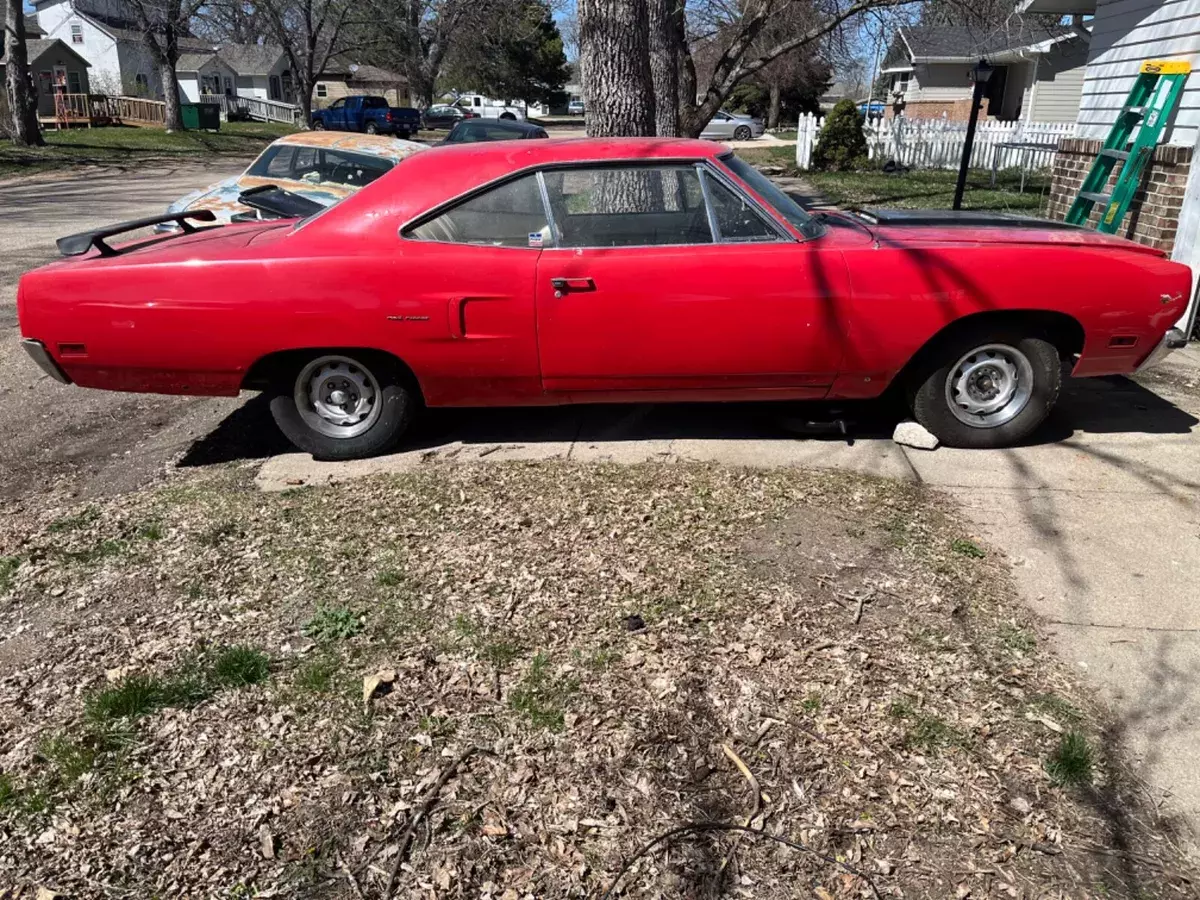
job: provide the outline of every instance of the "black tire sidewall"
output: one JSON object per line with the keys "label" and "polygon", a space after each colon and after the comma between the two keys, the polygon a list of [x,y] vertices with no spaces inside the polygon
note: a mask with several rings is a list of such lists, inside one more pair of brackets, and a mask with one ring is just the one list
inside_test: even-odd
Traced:
{"label": "black tire sidewall", "polygon": [[396,446],[410,424],[419,406],[415,393],[393,368],[364,360],[380,384],[381,412],[375,423],[366,432],[351,438],[332,438],[311,428],[300,414],[294,398],[294,382],[301,369],[293,370],[290,379],[282,379],[270,401],[271,413],[277,425],[290,442],[303,452],[310,453],[315,460],[335,461],[365,458],[385,453]]}
{"label": "black tire sidewall", "polygon": [[748,140],[753,136],[750,129],[745,126],[741,126],[735,129],[734,139],[743,141]]}
{"label": "black tire sidewall", "polygon": [[[924,378],[918,380],[911,398],[911,406],[915,419],[946,446],[977,449],[1007,447],[1019,443],[1031,435],[1047,417],[1057,400],[1061,385],[1061,363],[1056,347],[1044,339],[1003,330],[976,331],[945,343],[936,356],[935,368],[926,368]],[[1033,390],[1025,408],[1010,421],[992,428],[981,428],[968,425],[955,416],[946,398],[945,384],[952,368],[962,356],[972,349],[989,343],[1004,344],[1016,348],[1029,359],[1033,372]]]}

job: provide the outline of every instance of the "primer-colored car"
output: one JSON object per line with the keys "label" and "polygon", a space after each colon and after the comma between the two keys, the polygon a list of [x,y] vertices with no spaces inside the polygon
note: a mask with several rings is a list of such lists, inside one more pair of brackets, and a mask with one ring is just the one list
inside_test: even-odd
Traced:
{"label": "primer-colored car", "polygon": [[217,223],[228,223],[234,216],[255,215],[254,210],[238,201],[241,193],[251,188],[272,185],[328,206],[342,199],[386,173],[397,163],[416,152],[427,148],[422,144],[388,137],[323,131],[298,133],[283,137],[269,145],[243,173],[182,197],[168,208],[169,213],[206,209],[214,212]]}

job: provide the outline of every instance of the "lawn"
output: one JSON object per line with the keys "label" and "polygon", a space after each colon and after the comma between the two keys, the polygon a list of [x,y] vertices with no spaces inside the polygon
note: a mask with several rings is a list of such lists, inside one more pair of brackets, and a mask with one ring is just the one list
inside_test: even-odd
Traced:
{"label": "lawn", "polygon": [[[839,206],[866,206],[905,208],[949,209],[952,204],[958,172],[950,170],[914,170],[903,174],[887,174],[880,171],[850,172],[803,172],[801,177]],[[999,171],[995,188],[990,185],[990,170],[970,170],[962,208],[980,210],[1003,210],[1035,215],[1044,215],[1049,199],[1050,174],[1037,172],[1027,175],[1024,192],[1019,192],[1020,174],[1018,170]]]}
{"label": "lawn", "polygon": [[219,132],[189,131],[170,133],[158,128],[123,126],[44,131],[46,146],[39,148],[20,148],[0,143],[0,177],[24,174],[77,165],[101,164],[134,165],[150,160],[208,156],[218,154],[246,157],[254,155],[276,138],[294,131],[292,127],[269,123],[247,122],[223,122]]}
{"label": "lawn", "polygon": [[1195,875],[1143,818],[1154,811],[1135,786],[1128,792],[1092,706],[1018,604],[1004,559],[976,541],[943,500],[911,484],[827,472],[757,471],[696,465],[429,464],[417,473],[262,495],[245,464],[175,475],[150,491],[58,507],[53,500],[0,517],[0,795],[0,872],[27,897],[40,884],[67,896],[384,897],[393,874],[401,897],[600,898],[641,846],[686,822],[704,822],[703,832],[667,840],[621,879],[620,898],[1003,897],[1182,897]]}

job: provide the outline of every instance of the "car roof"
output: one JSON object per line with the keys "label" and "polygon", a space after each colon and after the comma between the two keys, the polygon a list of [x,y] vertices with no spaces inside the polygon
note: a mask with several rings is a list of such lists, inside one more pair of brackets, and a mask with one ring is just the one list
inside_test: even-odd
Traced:
{"label": "car roof", "polygon": [[483,118],[466,119],[458,127],[471,128],[497,128],[518,133],[526,133],[542,131],[541,126],[525,122],[510,120]]}
{"label": "car roof", "polygon": [[729,153],[725,146],[716,142],[675,138],[631,137],[627,138],[576,138],[527,141],[497,141],[439,145],[409,158],[313,222],[313,230],[354,230],[385,217],[405,222],[445,202],[511,174],[535,167],[576,164],[673,160],[700,161]]}
{"label": "car roof", "polygon": [[422,144],[386,136],[361,134],[332,131],[303,131],[287,135],[274,142],[276,144],[302,146],[325,149],[335,149],[378,156],[398,162],[427,147]]}

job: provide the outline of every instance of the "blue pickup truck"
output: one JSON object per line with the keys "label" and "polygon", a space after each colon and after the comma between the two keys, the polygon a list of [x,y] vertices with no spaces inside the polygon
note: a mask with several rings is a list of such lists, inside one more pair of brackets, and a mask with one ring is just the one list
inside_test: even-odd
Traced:
{"label": "blue pickup truck", "polygon": [[418,109],[390,107],[386,99],[379,96],[350,96],[336,100],[326,109],[313,111],[311,125],[316,130],[334,130],[358,132],[372,134],[391,134],[406,140],[421,128],[421,117]]}

